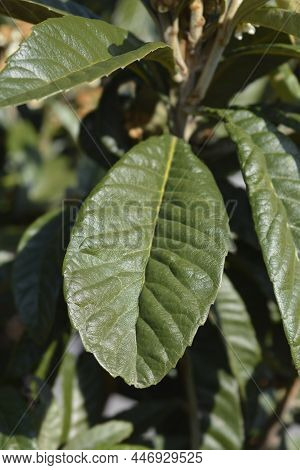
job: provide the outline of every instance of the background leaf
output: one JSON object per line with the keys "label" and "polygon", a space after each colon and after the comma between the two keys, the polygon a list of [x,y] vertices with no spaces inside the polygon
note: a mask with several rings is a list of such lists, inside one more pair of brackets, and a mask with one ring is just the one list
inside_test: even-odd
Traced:
{"label": "background leaf", "polygon": [[234,23],[238,23],[246,20],[249,14],[266,4],[269,0],[243,0],[238,10],[234,19]]}
{"label": "background leaf", "polygon": [[118,0],[112,19],[115,24],[130,31],[131,32],[140,39],[144,41],[154,41],[159,39],[158,31],[154,22],[151,16],[141,1],[142,0]]}
{"label": "background leaf", "polygon": [[237,145],[242,170],[248,189],[252,211],[265,262],[274,287],[275,294],[281,311],[283,322],[296,368],[300,371],[300,344],[299,327],[300,293],[298,288],[300,280],[300,272],[299,251],[300,247],[299,204],[300,191],[299,168],[299,151],[292,142],[263,119],[248,111],[241,110],[234,112],[225,112],[228,132]]}
{"label": "background leaf", "polygon": [[39,449],[48,450],[55,450],[59,448],[61,443],[62,419],[63,417],[57,401],[47,383],[37,380],[34,385],[38,392],[36,398],[39,402],[34,414],[38,427],[37,441]]}
{"label": "background leaf", "polygon": [[300,12],[291,11],[283,9],[276,7],[264,7],[259,9],[251,11],[251,12],[246,18],[246,20],[254,24],[266,27],[298,37],[300,36]]}
{"label": "background leaf", "polygon": [[239,384],[243,395],[245,396],[247,385],[254,373],[256,367],[259,363],[261,359],[261,354],[260,347],[257,341],[255,331],[243,300],[235,289],[229,278],[224,273],[222,283],[216,300],[215,307],[217,318],[217,322],[224,337],[227,348],[227,354],[232,372]]}
{"label": "background leaf", "polygon": [[65,1],[61,0],[1,0],[0,5],[0,14],[15,18],[34,24],[44,21],[49,18],[61,17],[68,14],[82,16],[88,18],[96,18],[96,15],[85,7],[74,1],[70,0]]}
{"label": "background leaf", "polygon": [[235,450],[241,449],[243,445],[244,433],[244,426],[237,382],[230,372],[225,347],[219,330],[208,321],[205,326],[199,331],[191,351],[191,355],[195,388],[197,398],[199,414],[199,429],[201,438],[200,449],[205,450],[216,450],[220,449]]}
{"label": "background leaf", "polygon": [[89,427],[99,421],[101,406],[103,403],[105,395],[103,389],[103,377],[98,363],[89,355],[80,355],[79,357],[68,350],[76,347],[76,339],[72,337],[64,357],[55,383],[56,396],[63,418],[63,423],[61,431],[61,442],[65,443],[69,440],[76,438],[86,431]]}
{"label": "background leaf", "polygon": [[62,212],[60,209],[52,211],[36,220],[25,232],[20,242],[18,249],[18,254],[14,266],[14,290],[16,305],[22,321],[27,328],[33,338],[38,342],[44,342],[51,330],[54,320],[59,292],[62,285],[61,268],[64,255],[64,244],[65,238],[70,231],[68,215],[68,211]]}
{"label": "background leaf", "polygon": [[102,449],[106,448],[105,444],[109,447],[115,444],[118,444],[128,438],[132,434],[133,428],[131,424],[124,421],[115,421],[113,420],[106,423],[100,424],[88,430],[84,433],[82,433],[76,438],[71,441],[69,441],[65,447],[65,449],[88,449],[97,450],[98,448]]}
{"label": "background leaf", "polygon": [[27,410],[27,406],[25,401],[17,391],[17,390],[11,387],[2,387],[0,390],[0,446],[1,450],[33,450],[37,449],[37,444],[35,438],[35,434],[34,427],[29,414]]}
{"label": "background leaf", "polygon": [[[263,28],[258,28],[254,36],[245,36],[242,43],[233,37],[225,52],[225,58],[219,65],[209,89],[208,94],[205,100],[205,104],[216,107],[225,106],[231,101],[235,103],[241,93],[245,88],[256,80],[266,75],[283,63],[287,61],[288,57],[299,57],[299,51],[297,46],[292,46],[287,35]],[[236,68],[240,73],[235,73]]]}

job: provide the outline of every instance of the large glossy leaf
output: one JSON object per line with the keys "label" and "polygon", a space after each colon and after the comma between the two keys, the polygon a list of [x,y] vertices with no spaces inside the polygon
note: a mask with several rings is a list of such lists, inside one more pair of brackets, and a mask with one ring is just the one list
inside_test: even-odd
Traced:
{"label": "large glossy leaf", "polygon": [[244,397],[245,395],[247,383],[251,380],[256,367],[261,359],[261,354],[260,347],[257,341],[255,332],[249,314],[243,301],[228,277],[224,273],[222,284],[217,297],[215,308],[218,322],[226,343],[228,356],[232,372],[239,384]]}
{"label": "large glossy leaf", "polygon": [[198,334],[191,350],[191,355],[194,385],[197,399],[198,411],[198,415],[194,419],[198,417],[201,440],[200,449],[217,450],[237,450],[242,448],[244,437],[244,429],[238,384],[236,380],[230,372],[226,354],[226,350],[219,330],[209,322],[201,329]]}
{"label": "large glossy leaf", "polygon": [[13,274],[15,299],[17,308],[23,322],[32,336],[39,342],[43,342],[47,337],[50,331],[54,321],[58,296],[62,283],[61,270],[64,254],[63,238],[64,228],[69,231],[68,223],[66,219],[68,215],[59,210],[54,210],[36,220],[25,232],[20,242],[18,249],[18,254],[14,266],[14,276]]}
{"label": "large glossy leaf", "polygon": [[125,30],[99,20],[86,19],[73,16],[66,16],[62,18],[50,19],[34,27],[31,36],[22,43],[18,51],[9,58],[7,66],[0,75],[0,106],[21,104],[32,99],[43,98],[68,89],[85,82],[90,82],[98,78],[108,75],[117,70],[142,59],[147,59],[162,62],[168,69],[173,70],[173,58],[171,50],[165,43],[142,43]]}
{"label": "large glossy leaf", "polygon": [[276,7],[265,7],[252,11],[247,17],[247,21],[255,24],[273,29],[277,31],[284,32],[291,35],[299,37],[300,35],[300,12],[292,11],[287,10]]}
{"label": "large glossy leaf", "polygon": [[71,0],[1,0],[0,5],[0,14],[16,18],[31,23],[36,24],[49,18],[53,18],[71,14],[81,16],[88,18],[94,18],[97,16],[85,7]]}
{"label": "large glossy leaf", "polygon": [[195,157],[188,145],[172,136],[166,135],[158,138],[151,138],[135,147],[124,156],[93,191],[83,205],[74,229],[64,264],[65,294],[73,324],[79,330],[86,349],[94,353],[98,361],[114,376],[122,376],[125,381],[138,387],[144,387],[159,382],[177,362],[193,339],[198,327],[206,321],[209,308],[216,296],[221,279],[228,243],[227,215],[219,192],[212,176],[206,166]]}
{"label": "large glossy leaf", "polygon": [[85,450],[86,449],[97,450],[98,448],[102,449],[104,448],[103,444],[107,444],[108,448],[123,441],[128,438],[132,434],[133,430],[132,424],[128,422],[112,420],[106,423],[98,425],[92,428],[81,434],[76,438],[68,442],[64,449],[72,449],[76,450],[81,449]]}
{"label": "large glossy leaf", "polygon": [[300,243],[300,215],[299,211],[300,189],[299,169],[300,163],[300,156],[299,151],[290,139],[280,133],[270,124],[250,111],[241,110],[221,113],[226,119],[228,132],[237,145],[239,157],[245,181],[247,185],[255,224],[267,268],[274,287],[276,298],[281,311],[286,334],[297,370],[300,371],[300,263],[299,259]]}

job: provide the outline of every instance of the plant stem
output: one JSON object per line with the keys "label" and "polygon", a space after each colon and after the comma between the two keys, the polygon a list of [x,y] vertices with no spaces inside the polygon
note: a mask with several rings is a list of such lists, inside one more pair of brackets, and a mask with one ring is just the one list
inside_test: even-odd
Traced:
{"label": "plant stem", "polygon": [[190,6],[191,13],[190,24],[189,38],[190,48],[190,53],[193,54],[195,53],[195,49],[202,36],[205,23],[205,19],[203,15],[204,11],[204,7],[203,0],[193,0]]}
{"label": "plant stem", "polygon": [[189,423],[190,435],[190,441],[191,449],[199,449],[200,443],[199,415],[197,399],[195,388],[191,359],[190,355],[187,349],[181,361],[182,371],[188,406]]}
{"label": "plant stem", "polygon": [[174,17],[170,22],[169,15],[163,14],[159,15],[161,27],[163,32],[164,39],[169,46],[173,49],[174,58],[177,65],[179,69],[175,77],[175,81],[180,82],[184,81],[188,76],[188,68],[184,59],[181,49],[179,39],[179,17]]}
{"label": "plant stem", "polygon": [[192,93],[192,100],[194,104],[197,104],[203,100],[206,94],[219,63],[223,55],[225,49],[229,42],[235,27],[234,18],[237,11],[243,0],[232,0],[228,8],[219,19],[219,28],[207,61],[201,74],[199,80]]}

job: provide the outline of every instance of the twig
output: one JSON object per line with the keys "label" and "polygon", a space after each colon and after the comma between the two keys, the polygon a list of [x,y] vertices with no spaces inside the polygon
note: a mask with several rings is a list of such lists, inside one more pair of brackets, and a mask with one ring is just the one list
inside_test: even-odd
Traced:
{"label": "twig", "polygon": [[186,395],[188,404],[189,425],[190,433],[190,441],[191,449],[199,449],[200,443],[200,438],[199,415],[198,406],[194,380],[190,355],[188,349],[184,355],[181,361],[181,367],[183,378],[184,383],[186,391]]}
{"label": "twig", "polygon": [[164,33],[164,38],[167,43],[173,50],[174,57],[175,61],[179,68],[179,72],[177,74],[175,78],[176,81],[180,82],[186,79],[188,75],[188,68],[184,59],[181,49],[179,39],[179,18],[175,17],[170,25],[169,21],[166,25],[165,15],[160,15],[161,19],[161,23]]}
{"label": "twig", "polygon": [[196,104],[202,101],[206,94],[218,65],[225,49],[228,44],[234,30],[235,24],[233,20],[242,0],[232,0],[228,9],[224,11],[219,20],[219,28],[214,42],[207,61],[196,86],[194,89],[192,97],[192,101]]}
{"label": "twig", "polygon": [[203,15],[204,9],[203,0],[193,0],[190,6],[191,13],[190,22],[190,30],[188,35],[190,46],[190,54],[194,54],[197,45],[201,38],[203,33],[203,29],[206,21]]}
{"label": "twig", "polygon": [[188,69],[188,73],[185,77],[180,88],[178,105],[177,106],[178,114],[177,119],[179,135],[184,137],[188,141],[195,129],[194,117],[186,115],[185,108],[187,99],[190,95],[195,85],[197,75],[202,66],[201,50],[203,31],[206,21],[204,17],[204,0],[192,0],[189,7],[190,9],[190,24],[186,44],[185,59]]}

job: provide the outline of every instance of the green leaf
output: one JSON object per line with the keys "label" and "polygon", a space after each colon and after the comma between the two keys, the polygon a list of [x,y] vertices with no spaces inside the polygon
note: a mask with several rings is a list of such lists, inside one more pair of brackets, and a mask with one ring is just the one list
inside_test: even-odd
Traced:
{"label": "green leaf", "polygon": [[296,11],[300,9],[300,4],[299,0],[276,0],[276,2],[279,7],[287,10]]}
{"label": "green leaf", "polygon": [[230,372],[223,340],[218,329],[208,321],[205,326],[199,332],[191,350],[192,367],[198,408],[198,413],[199,427],[201,438],[200,448],[203,450],[237,450],[242,449],[244,437],[244,427],[238,386],[237,382]]}
{"label": "green leaf", "polygon": [[229,62],[232,58],[235,60],[242,56],[249,55],[265,56],[265,55],[281,57],[279,56],[294,58],[299,59],[300,55],[300,45],[284,44],[279,43],[269,44],[265,43],[265,44],[248,45],[244,47],[240,47],[233,49],[227,57]]}
{"label": "green leaf", "polygon": [[49,204],[49,205],[60,204],[66,194],[68,189],[76,187],[76,174],[74,169],[70,164],[70,159],[60,155],[58,158],[51,159],[44,161],[42,165],[37,169],[36,174],[33,179],[34,183],[29,192],[29,199],[38,205]]}
{"label": "green leaf", "polygon": [[245,19],[251,23],[266,27],[298,37],[300,37],[300,13],[283,9],[276,7],[264,7],[251,11],[250,13]]}
{"label": "green leaf", "polygon": [[[42,216],[33,223],[25,232],[20,242],[18,249],[18,254],[14,266],[14,271],[13,276],[14,286],[15,302],[22,321],[25,325],[33,338],[38,342],[43,343],[49,334],[53,325],[59,292],[62,284],[61,269],[64,255],[63,238],[63,229],[69,230],[67,219],[67,214],[59,210],[54,210]],[[65,222],[64,228],[63,221]]]}
{"label": "green leaf", "polygon": [[[56,381],[61,387],[60,397],[61,403],[60,403],[62,411],[63,419],[61,439],[61,442],[65,442],[68,440],[70,431],[72,431],[71,421],[73,413],[73,383],[76,371],[76,358],[74,355],[67,352],[65,355],[59,371],[59,374]],[[82,409],[82,402],[79,407],[79,415],[76,409],[75,413],[76,417],[76,424],[74,429],[75,433],[84,431],[87,427],[86,422],[86,416],[83,410],[83,416],[81,419]],[[79,399],[80,400],[75,400],[75,406],[77,409],[77,401],[84,401]],[[75,396],[78,391],[78,383],[76,387]],[[84,423],[81,427],[78,423]]]}
{"label": "green leaf", "polygon": [[[90,357],[81,356],[78,358],[70,352],[66,352],[56,380],[55,386],[58,391],[57,398],[63,418],[63,423],[61,437],[61,442],[64,443],[75,438],[83,433],[89,428],[90,424],[94,424],[100,416],[100,411],[99,407],[103,398],[103,387],[101,370],[96,361],[92,359],[95,362],[91,364]],[[71,341],[73,343],[74,337]]]}
{"label": "green leaf", "polygon": [[44,21],[49,18],[54,18],[66,15],[76,15],[88,18],[96,18],[96,16],[89,10],[85,7],[71,0],[63,1],[65,0],[1,0],[0,5],[0,14],[15,18],[34,24]]}
{"label": "green leaf", "polygon": [[57,400],[53,397],[49,403],[48,407],[45,412],[45,415],[42,421],[37,438],[38,445],[39,449],[48,450],[55,450],[59,448],[61,435],[61,411],[58,405]]}
{"label": "green leaf", "polygon": [[273,106],[263,106],[262,108],[258,106],[258,112],[263,114],[269,120],[273,123],[277,125],[283,125],[292,129],[298,133],[300,132],[300,115],[299,111],[294,110],[293,108],[289,109],[289,107],[286,109],[276,108]]}
{"label": "green leaf", "polygon": [[[226,50],[224,60],[220,63],[205,100],[205,104],[215,107],[226,106],[230,100],[235,102],[239,96],[241,91],[255,80],[268,74],[286,61],[288,57],[299,57],[299,51],[297,46],[292,46],[284,42],[289,38],[283,34],[281,35],[271,30],[267,30],[260,27],[254,36],[244,37],[243,42],[244,46],[235,46],[239,42],[235,39],[232,39],[231,43]],[[260,60],[263,54],[265,60]],[[239,73],[234,73],[237,69]]]}
{"label": "green leaf", "polygon": [[37,449],[37,445],[34,431],[33,424],[27,411],[26,403],[17,391],[11,387],[4,387],[0,389],[0,446],[1,450],[33,450]]}
{"label": "green leaf", "polygon": [[140,445],[134,444],[117,444],[113,445],[107,444],[102,444],[98,446],[97,445],[97,450],[142,450],[151,450],[151,448]]}
{"label": "green leaf", "polygon": [[299,178],[300,158],[299,151],[289,138],[278,132],[276,128],[262,118],[247,110],[221,112],[227,123],[227,129],[233,141],[237,144],[239,157],[244,178],[247,185],[256,229],[270,278],[273,284],[276,297],[280,309],[287,338],[289,343],[296,368],[300,372],[300,313],[300,264],[299,260],[300,240],[300,218],[299,214],[300,182]]}
{"label": "green leaf", "polygon": [[240,386],[242,394],[245,396],[247,383],[251,380],[256,367],[259,363],[261,359],[261,352],[249,314],[243,301],[227,276],[224,273],[222,284],[216,300],[215,307],[217,317],[217,321],[223,334],[226,344],[228,357],[231,369]]}
{"label": "green leaf", "polygon": [[141,42],[125,30],[109,24],[100,20],[93,20],[70,16],[61,18],[50,19],[34,27],[31,36],[22,43],[18,51],[9,58],[7,65],[0,75],[0,106],[17,105],[24,103],[32,99],[40,99],[69,89],[77,85],[106,76],[119,69],[124,68],[143,58],[160,62],[173,72],[173,58],[171,50],[165,43],[159,42],[145,44]]}
{"label": "green leaf", "polygon": [[228,228],[226,211],[220,194],[212,176],[206,166],[195,157],[188,145],[172,136],[166,136],[151,138],[135,147],[122,158],[92,192],[83,205],[78,217],[64,263],[65,293],[71,319],[75,327],[80,333],[86,349],[94,353],[100,364],[114,376],[122,376],[127,383],[140,387],[145,387],[159,382],[178,361],[192,341],[199,326],[205,323],[210,306],[215,299],[221,280],[224,262],[228,247]]}
{"label": "green leaf", "polygon": [[266,4],[269,0],[243,0],[235,16],[234,21],[236,24],[240,22],[245,21],[248,17],[248,15],[255,11],[260,7],[261,7]]}
{"label": "green leaf", "polygon": [[[290,65],[287,63],[280,66],[271,76],[271,82],[272,86],[276,93],[279,99],[288,103],[294,104],[296,101],[300,102],[300,85],[297,77],[294,73]],[[300,53],[300,47],[299,50]]]}
{"label": "green leaf", "polygon": [[221,449],[232,450],[237,450],[242,449],[243,441],[243,427],[242,414],[238,396],[238,388],[237,383],[234,378],[224,371],[220,371],[217,376],[214,382],[205,381],[207,388],[203,394],[207,394],[211,393],[210,387],[218,386],[218,391],[214,396],[214,405],[207,418],[209,423],[200,449],[215,450]]}
{"label": "green leaf", "polygon": [[295,423],[290,426],[284,430],[284,442],[285,446],[284,449],[291,450],[300,450],[300,427],[298,423],[297,424]]}
{"label": "green leaf", "polygon": [[34,377],[35,377],[40,380],[47,380],[48,376],[50,372],[49,371],[52,362],[55,357],[55,355],[58,345],[58,341],[53,340],[50,344],[46,350],[43,354],[39,363],[34,373]]}
{"label": "green leaf", "polygon": [[[300,46],[281,43],[273,43],[270,37],[270,42],[264,43],[248,44],[245,46],[233,48],[227,53],[225,59],[220,65],[217,71],[208,95],[205,101],[210,106],[215,106],[226,105],[231,97],[233,100],[232,104],[236,105],[244,88],[250,84],[255,80],[272,72],[284,62],[290,58],[300,59]],[[238,68],[239,74],[233,72]],[[262,55],[264,58],[263,62],[261,59]]]}
{"label": "green leaf", "polygon": [[35,420],[38,426],[37,441],[39,449],[48,450],[55,450],[59,448],[61,444],[62,416],[61,410],[57,401],[47,383],[34,378],[33,387],[35,387],[35,402],[39,402],[34,411]]}
{"label": "green leaf", "polygon": [[151,16],[148,12],[146,8],[140,0],[118,0],[115,10],[112,17],[113,23],[132,32],[136,36],[140,39],[144,41],[150,41],[157,40],[159,37],[158,31],[154,22]]}
{"label": "green leaf", "polygon": [[64,449],[75,450],[81,449],[84,450],[91,450],[104,449],[103,444],[107,444],[109,446],[113,446],[114,444],[118,444],[130,437],[133,431],[133,427],[132,424],[124,421],[119,421],[113,420],[106,423],[95,426],[80,435],[67,443]]}

